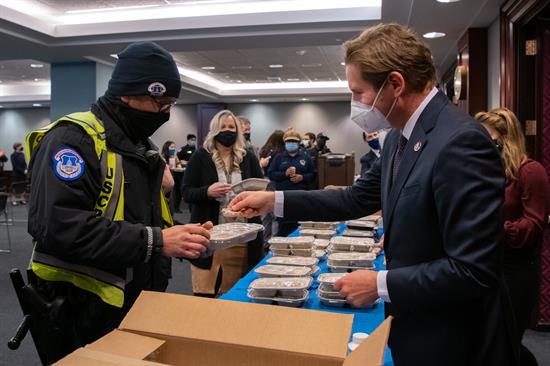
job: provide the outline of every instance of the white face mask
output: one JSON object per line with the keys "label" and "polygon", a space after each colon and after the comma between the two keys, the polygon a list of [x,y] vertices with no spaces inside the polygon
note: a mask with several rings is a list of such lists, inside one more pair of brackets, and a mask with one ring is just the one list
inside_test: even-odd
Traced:
{"label": "white face mask", "polygon": [[304,139],[303,141],[302,139],[302,145],[307,148],[308,148],[310,144],[309,145],[309,140]]}
{"label": "white face mask", "polygon": [[366,105],[358,101],[351,101],[351,108],[350,119],[354,122],[361,128],[368,133],[370,133],[391,127],[387,119],[387,118],[391,113],[397,101],[397,97],[394,101],[387,115],[382,114],[375,106],[381,92],[385,85],[386,81],[384,81],[373,102],[372,106]]}

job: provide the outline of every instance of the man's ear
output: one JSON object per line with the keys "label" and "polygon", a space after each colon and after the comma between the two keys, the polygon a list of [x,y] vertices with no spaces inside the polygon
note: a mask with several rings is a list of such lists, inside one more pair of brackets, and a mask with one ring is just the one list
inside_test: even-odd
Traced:
{"label": "man's ear", "polygon": [[397,97],[401,96],[405,91],[406,82],[405,81],[403,76],[400,72],[394,71],[389,74],[388,78],[388,82],[394,89],[394,95]]}

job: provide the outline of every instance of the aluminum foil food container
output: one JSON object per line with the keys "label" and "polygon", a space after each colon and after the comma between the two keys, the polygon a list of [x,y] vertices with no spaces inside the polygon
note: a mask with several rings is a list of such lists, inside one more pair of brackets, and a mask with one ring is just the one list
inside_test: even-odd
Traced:
{"label": "aluminum foil food container", "polygon": [[274,265],[268,264],[259,267],[255,269],[255,273],[256,273],[261,277],[299,277],[308,276],[314,273],[314,269],[310,267],[300,266],[296,266]]}
{"label": "aluminum foil food container", "polygon": [[315,239],[313,245],[315,250],[316,249],[326,249],[328,246],[330,242],[330,240],[328,239]]}
{"label": "aluminum foil food container", "polygon": [[298,237],[273,237],[268,240],[268,243],[272,249],[310,249],[313,245],[315,238],[312,236],[300,236]]}
{"label": "aluminum foil food container", "polygon": [[210,231],[210,237],[209,250],[216,250],[223,249],[248,242],[255,239],[258,233],[259,232],[264,230],[264,228],[261,224],[233,222],[235,223],[227,223],[214,226]]}
{"label": "aluminum foil food container", "polygon": [[345,222],[345,223],[348,228],[355,228],[365,230],[371,230],[375,228],[376,224],[376,223],[370,221],[356,220],[349,220]]}
{"label": "aluminum foil food container", "polygon": [[253,178],[249,178],[235,184],[231,186],[232,191],[236,194],[246,191],[265,191],[269,183],[269,179]]}
{"label": "aluminum foil food container", "polygon": [[347,303],[345,299],[338,299],[328,298],[324,296],[319,292],[318,291],[318,295],[320,303],[326,306],[335,307],[342,307],[346,306]]}
{"label": "aluminum foil food container", "polygon": [[284,265],[305,266],[312,267],[316,265],[320,261],[314,257],[290,256],[277,256],[266,259],[266,263],[269,264]]}
{"label": "aluminum foil food container", "polygon": [[324,297],[322,298],[330,299],[334,299],[345,300],[345,296],[340,293],[340,292],[332,290],[330,291],[325,290],[321,288],[319,288],[318,291],[318,295]]}
{"label": "aluminum foil food container", "polygon": [[333,253],[328,256],[328,265],[332,266],[351,267],[373,267],[373,262],[376,258],[376,255],[373,253],[368,253],[350,252],[348,253]]}
{"label": "aluminum foil food container", "polygon": [[336,234],[336,230],[319,229],[302,229],[301,231],[300,229],[300,234],[304,236],[312,236],[319,239],[329,239],[335,235]]}
{"label": "aluminum foil food container", "polygon": [[338,226],[339,222],[325,222],[305,221],[300,221],[297,223],[299,223],[302,229],[325,229],[336,230]]}
{"label": "aluminum foil food container", "polygon": [[311,257],[315,255],[315,253],[313,249],[277,249],[271,248],[270,250],[274,257],[275,256],[286,256],[284,257],[291,256]]}
{"label": "aluminum foil food container", "polygon": [[254,289],[257,296],[264,297],[300,298],[303,294],[303,290],[307,290],[311,285],[314,280],[310,277],[285,277],[283,278],[260,278],[255,280],[249,285],[249,289]]}
{"label": "aluminum foil food container", "polygon": [[342,232],[342,236],[349,237],[358,237],[373,238],[375,233],[371,230],[358,230],[348,229]]}
{"label": "aluminum foil food container", "polygon": [[284,306],[297,307],[301,306],[309,297],[309,290],[301,290],[298,296],[290,298],[289,297],[279,296],[272,297],[268,296],[262,296],[254,289],[249,289],[247,292],[247,296],[253,301],[258,303],[267,304],[280,305]]}
{"label": "aluminum foil food container", "polygon": [[331,246],[333,251],[363,252],[371,252],[373,247],[375,244],[373,238],[368,238],[346,237],[339,236],[337,237],[333,237],[330,241]]}

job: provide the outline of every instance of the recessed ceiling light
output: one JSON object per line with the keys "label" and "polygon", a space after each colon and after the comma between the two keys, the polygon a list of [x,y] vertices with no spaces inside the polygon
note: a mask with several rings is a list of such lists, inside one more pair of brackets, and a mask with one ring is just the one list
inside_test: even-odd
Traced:
{"label": "recessed ceiling light", "polygon": [[42,105],[43,104],[35,103],[31,105],[34,107],[41,107]]}
{"label": "recessed ceiling light", "polygon": [[461,1],[459,0],[437,0],[437,2],[442,3],[451,3]]}
{"label": "recessed ceiling light", "polygon": [[45,79],[39,78],[34,78],[35,83],[36,82],[42,81]]}
{"label": "recessed ceiling light", "polygon": [[283,68],[284,66],[285,65],[277,64],[272,64],[268,66],[271,68]]}
{"label": "recessed ceiling light", "polygon": [[292,82],[300,81],[300,79],[298,78],[288,78],[287,81]]}
{"label": "recessed ceiling light", "polygon": [[309,99],[307,98],[301,98],[300,101],[309,101]]}
{"label": "recessed ceiling light", "polygon": [[295,52],[297,53],[295,54],[302,56],[306,54],[308,52],[305,50],[299,50]]}
{"label": "recessed ceiling light", "polygon": [[303,64],[300,66],[305,67],[320,67],[323,65],[320,63],[313,63],[311,64]]}
{"label": "recessed ceiling light", "polygon": [[201,69],[206,70],[215,70],[215,67],[213,66],[203,66],[205,67],[201,67]]}
{"label": "recessed ceiling light", "polygon": [[33,68],[41,68],[45,66],[42,64],[30,64],[30,67]]}
{"label": "recessed ceiling light", "polygon": [[422,37],[431,39],[436,38],[440,38],[446,36],[446,34],[442,32],[429,32],[422,35],[424,36]]}
{"label": "recessed ceiling light", "polygon": [[260,100],[256,99],[251,99],[250,102],[257,102]]}

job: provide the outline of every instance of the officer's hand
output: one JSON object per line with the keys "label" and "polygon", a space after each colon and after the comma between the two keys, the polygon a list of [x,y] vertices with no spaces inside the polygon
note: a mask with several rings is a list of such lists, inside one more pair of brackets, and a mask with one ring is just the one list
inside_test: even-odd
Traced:
{"label": "officer's hand", "polygon": [[195,259],[199,257],[201,253],[206,252],[210,236],[208,231],[211,227],[213,223],[209,222],[202,225],[192,224],[182,225],[178,225],[162,230],[163,240],[163,255],[170,257],[183,257],[191,259]]}
{"label": "officer's hand", "polygon": [[303,179],[303,175],[297,174],[296,174],[290,178],[291,182],[296,183],[300,183]]}
{"label": "officer's hand", "polygon": [[290,167],[286,170],[285,175],[288,176],[292,176],[296,174],[296,168],[294,167]]}
{"label": "officer's hand", "polygon": [[242,192],[233,199],[229,204],[228,208],[232,211],[240,212],[241,216],[248,218],[250,218],[261,215],[261,214],[273,211],[275,202],[275,192]]}
{"label": "officer's hand", "polygon": [[208,197],[213,198],[219,198],[224,196],[231,190],[231,186],[232,185],[223,183],[217,182],[209,186],[207,191]]}

